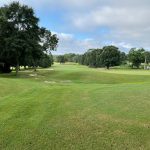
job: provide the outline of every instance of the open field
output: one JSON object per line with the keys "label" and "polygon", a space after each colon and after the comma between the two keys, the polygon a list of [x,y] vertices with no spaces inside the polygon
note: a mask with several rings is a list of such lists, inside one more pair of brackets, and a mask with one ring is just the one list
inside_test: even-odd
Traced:
{"label": "open field", "polygon": [[40,69],[35,73],[31,71],[21,71],[18,77],[15,77],[14,73],[0,75],[0,149],[5,150],[45,150],[49,149],[60,150],[119,150],[150,150],[150,71],[138,70],[129,70],[114,69],[110,70],[100,69],[92,69],[87,67],[74,64],[69,64],[63,65],[55,64],[52,68],[46,69]]}

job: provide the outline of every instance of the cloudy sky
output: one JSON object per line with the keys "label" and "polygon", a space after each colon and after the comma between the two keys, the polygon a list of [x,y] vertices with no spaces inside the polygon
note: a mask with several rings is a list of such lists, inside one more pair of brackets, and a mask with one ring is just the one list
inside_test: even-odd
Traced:
{"label": "cloudy sky", "polygon": [[[150,0],[17,0],[22,3],[27,4],[35,9],[36,14],[40,19],[40,25],[47,28],[58,35],[60,40],[59,45],[57,52],[58,54],[74,52],[75,53],[81,53],[85,52],[88,48],[100,48],[106,45],[115,45],[119,47],[123,51],[128,51],[132,47],[143,47],[146,49],[150,49]],[[0,0],[0,7],[4,4],[9,4],[13,0]]]}

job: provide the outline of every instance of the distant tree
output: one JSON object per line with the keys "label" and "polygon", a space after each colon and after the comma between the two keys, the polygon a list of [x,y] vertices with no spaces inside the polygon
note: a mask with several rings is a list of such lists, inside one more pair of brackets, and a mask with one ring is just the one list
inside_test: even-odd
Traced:
{"label": "distant tree", "polygon": [[96,51],[93,49],[89,49],[86,54],[86,60],[85,58],[86,62],[86,66],[87,65],[90,67],[96,67]]}
{"label": "distant tree", "polygon": [[80,56],[81,55],[77,54],[73,57],[73,62],[78,63],[80,62]]}
{"label": "distant tree", "polygon": [[70,62],[81,63],[81,61],[82,55],[71,53],[66,53],[68,54],[60,55],[54,55],[53,57],[55,62],[64,63],[66,62]]}
{"label": "distant tree", "polygon": [[86,65],[84,63],[84,53],[83,55],[79,55],[78,58],[78,63],[82,65]]}
{"label": "distant tree", "polygon": [[102,62],[101,55],[103,51],[102,49],[95,49],[96,53],[96,67],[103,67],[104,65]]}
{"label": "distant tree", "polygon": [[83,59],[83,64],[88,66],[91,67],[101,67],[102,66],[101,57],[102,49],[90,49],[82,56],[84,60]]}
{"label": "distant tree", "polygon": [[144,64],[144,68],[146,71],[147,67],[147,66],[150,62],[150,52],[148,51],[144,51],[144,59],[145,59]]}
{"label": "distant tree", "polygon": [[150,51],[145,51],[145,55],[144,53],[145,59],[145,63],[148,64],[150,63]]}
{"label": "distant tree", "polygon": [[104,47],[103,48],[103,52],[102,50],[101,56],[102,64],[107,67],[108,70],[111,66],[115,66],[120,64],[120,52],[118,48],[114,46],[106,46]]}
{"label": "distant tree", "polygon": [[132,48],[129,52],[128,57],[130,63],[131,61],[132,65],[132,69],[134,67],[139,68],[142,62],[143,64],[145,60],[144,54],[145,56],[144,52],[145,54],[145,50],[144,49],[140,49]]}
{"label": "distant tree", "polygon": [[59,62],[61,64],[66,62],[65,56],[64,55],[61,55],[57,56],[57,62]]}
{"label": "distant tree", "polygon": [[121,52],[120,55],[120,60],[121,64],[126,64],[127,62],[127,56],[125,52]]}
{"label": "distant tree", "polygon": [[69,54],[64,54],[65,60],[68,62],[74,62],[74,57],[77,55],[73,53],[67,53]]}

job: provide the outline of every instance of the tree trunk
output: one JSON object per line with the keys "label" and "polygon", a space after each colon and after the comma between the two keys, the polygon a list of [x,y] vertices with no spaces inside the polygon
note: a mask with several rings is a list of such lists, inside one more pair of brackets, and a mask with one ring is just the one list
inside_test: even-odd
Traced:
{"label": "tree trunk", "polygon": [[17,57],[16,62],[17,62],[16,67],[16,77],[18,75],[19,69],[20,68],[19,63],[19,59]]}
{"label": "tree trunk", "polygon": [[16,68],[16,77],[18,75],[19,69],[19,63],[17,63]]}
{"label": "tree trunk", "polygon": [[34,60],[33,65],[34,72],[36,72],[37,66],[36,60]]}
{"label": "tree trunk", "polygon": [[109,71],[109,64],[106,66]]}
{"label": "tree trunk", "polygon": [[36,68],[38,67],[34,66],[34,72],[36,72]]}
{"label": "tree trunk", "polygon": [[147,60],[145,56],[145,59],[144,70],[147,70]]}

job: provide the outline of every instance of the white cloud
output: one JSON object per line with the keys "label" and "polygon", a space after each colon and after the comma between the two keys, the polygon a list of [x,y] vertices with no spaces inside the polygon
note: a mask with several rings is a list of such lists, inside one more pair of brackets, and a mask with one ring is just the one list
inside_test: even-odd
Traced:
{"label": "white cloud", "polygon": [[134,47],[134,46],[128,43],[123,42],[119,42],[111,41],[100,42],[100,40],[89,38],[84,39],[80,40],[76,38],[75,37],[73,34],[60,33],[54,32],[52,32],[58,35],[59,39],[59,44],[58,48],[56,52],[53,52],[53,54],[57,54],[72,53],[77,53],[81,54],[88,50],[88,49],[97,48],[101,48],[106,45],[114,45],[118,47],[122,50],[127,51],[127,49],[129,49],[133,47]]}
{"label": "white cloud", "polygon": [[57,54],[70,53],[79,53],[79,54],[83,53],[87,50],[91,48],[98,48],[100,45],[101,44],[97,41],[93,39],[89,38],[80,40],[76,38],[75,37],[73,34],[60,33],[54,32],[53,33],[57,34],[59,39],[59,43],[58,48],[56,52],[53,52],[53,54]]}
{"label": "white cloud", "polygon": [[[58,51],[58,53],[69,52],[82,52],[87,49],[90,48],[102,47],[105,44],[113,44],[123,49],[129,49],[132,47],[141,47],[150,48],[150,5],[150,0],[79,0],[81,1],[73,0],[18,0],[22,3],[28,4],[37,10],[54,10],[55,13],[63,14],[61,19],[64,21],[64,24],[59,25],[64,27],[62,33],[58,33],[60,40]],[[88,34],[87,38],[80,40],[74,35],[84,34]],[[0,5],[10,2],[14,0],[1,0]],[[109,30],[109,32],[103,33],[99,32],[103,28],[108,28],[105,30]],[[76,34],[67,34],[63,32],[74,33]]]}
{"label": "white cloud", "polygon": [[134,48],[134,46],[128,43],[122,42],[119,43],[115,42],[111,42],[108,44],[113,45],[114,45],[124,50],[129,49],[131,49],[133,46]]}

